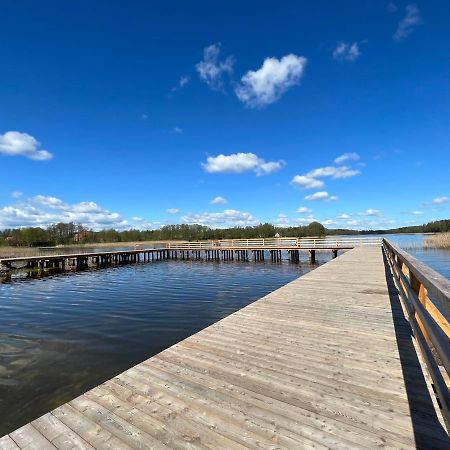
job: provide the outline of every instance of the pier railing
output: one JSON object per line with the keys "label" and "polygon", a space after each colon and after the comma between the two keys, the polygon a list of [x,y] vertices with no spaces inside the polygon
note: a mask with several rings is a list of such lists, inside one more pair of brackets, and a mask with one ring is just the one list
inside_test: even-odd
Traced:
{"label": "pier railing", "polygon": [[264,238],[242,239],[210,240],[212,241],[187,241],[169,242],[165,244],[165,248],[170,249],[179,249],[194,250],[213,249],[242,248],[266,248],[320,249],[341,248],[346,249],[364,245],[375,246],[381,246],[382,242],[381,238],[366,237],[350,238],[305,238],[288,237],[284,238]]}
{"label": "pier railing", "polygon": [[446,381],[450,375],[450,325],[447,318],[450,317],[450,281],[389,241],[383,238],[383,246],[394,276],[395,281],[408,316],[411,326],[433,382],[441,406],[444,419],[448,430],[450,430],[450,395],[449,386]]}

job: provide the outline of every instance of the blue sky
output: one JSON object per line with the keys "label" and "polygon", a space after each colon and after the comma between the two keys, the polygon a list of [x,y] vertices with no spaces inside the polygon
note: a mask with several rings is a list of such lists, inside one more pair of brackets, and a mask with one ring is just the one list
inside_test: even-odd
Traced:
{"label": "blue sky", "polygon": [[212,226],[250,225],[267,221],[282,225],[305,224],[317,219],[331,228],[388,228],[450,217],[450,56],[450,7],[446,1],[408,2],[353,1],[279,2],[260,1],[192,2],[89,1],[64,2],[55,1],[2,1],[0,93],[0,227],[43,226],[56,221],[77,221],[93,228],[152,228],[169,223],[200,223]]}

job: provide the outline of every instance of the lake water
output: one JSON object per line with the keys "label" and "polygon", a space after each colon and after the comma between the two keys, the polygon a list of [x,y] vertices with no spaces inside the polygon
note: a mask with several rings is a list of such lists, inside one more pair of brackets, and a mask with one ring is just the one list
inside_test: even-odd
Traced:
{"label": "lake water", "polygon": [[[209,325],[313,269],[306,260],[300,264],[281,263],[170,261],[130,265],[113,268],[72,273],[36,279],[19,280],[0,285],[0,436],[33,419]],[[331,255],[319,255],[319,263],[323,263]]]}
{"label": "lake water", "polygon": [[427,249],[422,247],[423,240],[426,238],[426,235],[420,234],[409,234],[407,235],[393,234],[391,235],[384,235],[385,238],[397,244],[416,258],[429,266],[436,271],[448,278],[450,278],[450,250],[446,249]]}
{"label": "lake water", "polygon": [[[56,275],[37,279],[18,280],[0,285],[0,436],[16,428],[207,326],[313,269],[303,253],[301,264],[279,263],[176,261],[167,261]],[[384,235],[445,276],[450,277],[450,251],[421,250],[422,235]],[[331,254],[318,252],[318,264],[326,262]]]}

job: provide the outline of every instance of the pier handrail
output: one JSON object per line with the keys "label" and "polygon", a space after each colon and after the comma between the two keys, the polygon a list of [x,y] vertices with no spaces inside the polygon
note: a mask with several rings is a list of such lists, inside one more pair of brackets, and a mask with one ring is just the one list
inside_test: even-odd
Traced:
{"label": "pier handrail", "polygon": [[450,433],[450,391],[438,365],[439,360],[442,364],[446,373],[450,377],[450,325],[444,314],[449,315],[450,307],[450,281],[394,244],[383,238],[383,247],[391,267],[398,290],[404,306],[408,314],[408,318],[426,364],[429,373],[433,381],[442,410],[443,418]]}
{"label": "pier handrail", "polygon": [[382,239],[378,237],[354,237],[349,238],[323,237],[280,237],[278,238],[261,238],[239,239],[230,239],[203,241],[187,241],[167,242],[165,248],[170,249],[184,249],[188,250],[213,249],[224,249],[236,247],[247,247],[251,248],[262,247],[268,248],[273,247],[292,247],[293,249],[312,248],[349,248],[362,245],[367,245],[382,246]]}

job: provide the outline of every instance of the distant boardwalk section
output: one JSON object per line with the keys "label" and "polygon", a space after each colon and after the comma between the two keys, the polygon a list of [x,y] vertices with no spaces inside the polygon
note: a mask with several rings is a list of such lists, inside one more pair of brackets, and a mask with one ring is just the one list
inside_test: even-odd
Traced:
{"label": "distant boardwalk section", "polygon": [[[380,245],[358,246],[235,313],[0,439],[1,449],[62,449],[75,448],[98,449],[203,448],[226,449],[279,449],[374,449],[378,448],[403,449],[450,449],[450,442],[442,415],[423,360],[417,351],[410,324],[406,319],[391,270],[401,283],[409,283],[395,272],[398,268],[407,274],[407,268],[393,248],[386,253]],[[420,326],[430,330],[424,314]],[[425,339],[436,342],[429,332]]]}
{"label": "distant boardwalk section", "polygon": [[[137,245],[135,249],[102,251],[82,251],[75,253],[60,253],[62,249],[53,247],[49,249],[42,248],[42,254],[38,255],[13,256],[0,258],[0,272],[19,270],[37,271],[47,269],[80,270],[92,267],[105,267],[122,264],[159,261],[169,259],[196,260],[203,259],[207,260],[242,261],[263,261],[267,256],[272,261],[279,262],[282,258],[282,253],[286,254],[291,262],[300,262],[300,252],[308,252],[311,262],[315,263],[316,251],[331,251],[333,257],[337,257],[339,251],[351,249],[360,246],[381,245],[381,238],[330,238],[287,238],[234,239],[228,240],[198,241],[169,241],[161,243],[156,243],[150,248],[141,248]],[[49,254],[48,249],[55,253]]]}

